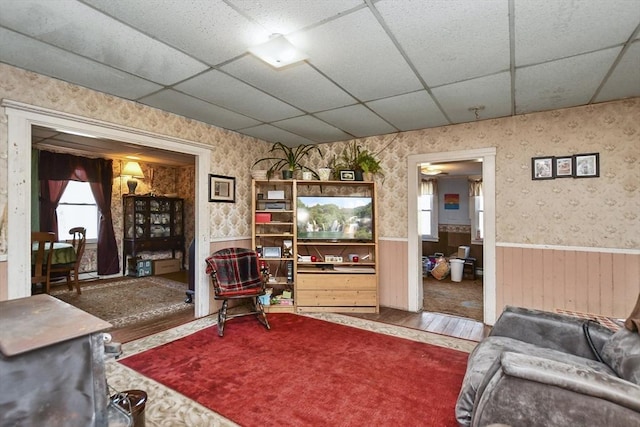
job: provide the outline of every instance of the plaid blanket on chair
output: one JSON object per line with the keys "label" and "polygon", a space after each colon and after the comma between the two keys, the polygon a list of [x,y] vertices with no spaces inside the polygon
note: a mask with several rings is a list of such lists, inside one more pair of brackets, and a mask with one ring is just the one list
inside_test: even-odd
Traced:
{"label": "plaid blanket on chair", "polygon": [[259,269],[257,253],[253,250],[241,248],[226,248],[216,252],[206,259],[207,268],[205,272],[211,276],[216,295],[223,295],[226,293],[238,294],[253,290],[261,289],[263,284],[262,278]]}

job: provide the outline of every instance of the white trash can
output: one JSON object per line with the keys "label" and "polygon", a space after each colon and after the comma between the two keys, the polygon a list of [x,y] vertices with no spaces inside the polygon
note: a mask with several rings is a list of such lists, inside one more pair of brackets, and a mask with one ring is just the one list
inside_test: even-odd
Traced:
{"label": "white trash can", "polygon": [[454,282],[461,282],[462,280],[464,264],[464,260],[462,259],[450,259],[451,275],[451,280]]}

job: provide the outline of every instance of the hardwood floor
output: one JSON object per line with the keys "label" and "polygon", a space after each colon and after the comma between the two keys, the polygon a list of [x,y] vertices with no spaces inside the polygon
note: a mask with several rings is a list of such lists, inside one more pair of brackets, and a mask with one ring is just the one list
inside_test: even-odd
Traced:
{"label": "hardwood floor", "polygon": [[[373,321],[401,326],[478,342],[488,334],[489,328],[480,322],[465,318],[430,312],[423,312],[415,313],[381,306],[380,313],[348,313],[352,316]],[[172,328],[195,320],[194,311],[186,313],[179,313],[167,316],[160,320],[145,322],[110,331],[114,341],[122,343],[128,342]],[[165,277],[180,281],[185,279],[177,276],[170,277]]]}
{"label": "hardwood floor", "polygon": [[416,313],[385,307],[380,307],[380,313],[376,314],[363,313],[363,314],[354,313],[349,315],[356,317],[425,331],[479,342],[487,334],[489,329],[482,323],[471,319],[463,318],[444,314],[429,312],[420,312]]}
{"label": "hardwood floor", "polygon": [[[475,341],[479,341],[487,335],[488,329],[482,323],[459,317],[427,312],[414,313],[382,306],[379,314],[367,314],[350,313],[351,316],[425,331]],[[196,319],[193,312],[170,315],[162,319],[113,330],[110,332],[114,341],[122,343],[128,342],[172,328]]]}
{"label": "hardwood floor", "polygon": [[132,341],[185,324],[196,319],[192,310],[191,312],[185,312],[169,315],[161,319],[156,319],[148,322],[144,322],[121,328],[112,330],[109,332],[112,336],[113,341],[123,343]]}

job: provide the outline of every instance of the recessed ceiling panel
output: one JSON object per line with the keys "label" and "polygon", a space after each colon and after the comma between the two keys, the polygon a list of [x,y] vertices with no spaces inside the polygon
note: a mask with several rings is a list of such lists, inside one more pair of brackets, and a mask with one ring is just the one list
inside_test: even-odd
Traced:
{"label": "recessed ceiling panel", "polygon": [[266,41],[270,32],[249,20],[221,0],[212,0],[189,2],[188,6],[181,0],[164,1],[160,3],[151,3],[147,1],[115,0],[85,0],[86,2],[116,18],[142,31],[148,35],[164,42],[210,65],[215,65],[246,52],[248,47]]}
{"label": "recessed ceiling panel", "polygon": [[[123,24],[118,22],[95,10],[81,3],[68,1],[45,2],[24,0],[5,3],[0,18],[0,25],[13,29],[18,29],[21,33],[61,48],[112,66],[116,68],[161,84],[171,84],[186,78],[207,68],[204,64]],[[74,18],[82,15],[82,19]]]}
{"label": "recessed ceiling panel", "polygon": [[355,105],[317,113],[316,112],[315,116],[357,137],[361,137],[391,133],[398,131],[392,126],[370,110],[361,105]]}
{"label": "recessed ceiling panel", "polygon": [[195,77],[175,86],[175,89],[186,93],[225,108],[262,121],[274,121],[304,114],[303,112],[271,96],[217,70],[213,70]]}
{"label": "recessed ceiling panel", "polygon": [[[127,99],[134,99],[160,89],[160,86],[124,72],[114,69],[27,37],[18,34],[12,31],[0,28],[0,61],[38,73]],[[26,56],[24,52],[30,52]]]}
{"label": "recessed ceiling panel", "polygon": [[328,124],[306,114],[305,116],[289,119],[273,123],[274,126],[287,130],[295,134],[300,135],[316,142],[329,142],[350,139],[352,136]]}
{"label": "recessed ceiling panel", "polygon": [[599,102],[636,96],[640,96],[640,41],[636,41],[629,47],[598,95],[596,101]]}
{"label": "recessed ceiling panel", "polygon": [[295,46],[304,51],[310,56],[308,61],[351,94],[362,101],[366,101],[413,91],[424,88],[397,49],[368,9],[364,9],[323,24],[301,33],[297,33],[288,38]]}
{"label": "recessed ceiling panel", "polygon": [[456,123],[470,122],[476,120],[509,116],[511,112],[511,85],[510,73],[504,72],[495,75],[483,77],[440,87],[433,89],[433,93],[449,118]]}
{"label": "recessed ceiling panel", "polygon": [[403,2],[392,0],[384,0],[374,4],[394,35],[399,41],[424,80],[430,86],[435,86],[485,75],[510,69],[508,0],[492,1],[478,1],[474,0]]}
{"label": "recessed ceiling panel", "polygon": [[250,118],[211,104],[173,90],[165,90],[139,100],[141,103],[186,117],[194,119],[223,128],[233,130],[256,125],[261,123]]}
{"label": "recessed ceiling panel", "polygon": [[315,144],[315,142],[287,131],[268,124],[264,124],[253,127],[242,129],[242,133],[269,142],[281,142],[286,145],[292,147],[304,144]]}
{"label": "recessed ceiling panel", "polygon": [[252,56],[248,55],[223,66],[221,69],[279,98],[296,106],[306,112],[315,112],[353,104],[357,101],[332,82],[305,63],[297,64],[280,70],[276,70],[265,63]]}
{"label": "recessed ceiling panel", "polygon": [[404,131],[446,125],[449,123],[427,92],[423,90],[406,94],[374,101],[368,102],[367,106],[403,132]]}
{"label": "recessed ceiling panel", "polygon": [[229,0],[228,2],[244,12],[272,32],[286,35],[318,22],[332,17],[358,6],[364,7],[364,2],[360,0],[271,0],[265,1]]}
{"label": "recessed ceiling panel", "polygon": [[598,50],[626,42],[640,22],[640,3],[636,0],[617,0],[599,1],[515,0],[515,57],[517,66],[527,65]]}
{"label": "recessed ceiling panel", "polygon": [[524,113],[548,110],[586,104],[591,98],[621,49],[613,48],[592,53],[517,69],[516,74],[516,113]]}

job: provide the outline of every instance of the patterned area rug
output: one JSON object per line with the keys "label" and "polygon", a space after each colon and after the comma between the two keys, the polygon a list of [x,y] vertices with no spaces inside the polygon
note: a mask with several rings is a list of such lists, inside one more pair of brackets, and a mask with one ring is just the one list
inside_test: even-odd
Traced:
{"label": "patterned area rug", "polygon": [[454,282],[448,277],[442,280],[437,280],[434,278],[431,277],[423,279],[424,297],[424,311],[448,314],[475,320],[483,322],[483,288],[482,279],[470,280],[463,280],[460,282]]}
{"label": "patterned area rug", "polygon": [[90,283],[81,287],[83,293],[79,295],[74,291],[70,291],[65,287],[51,291],[51,295],[112,324],[114,328],[119,328],[147,320],[158,318],[184,310],[193,310],[193,305],[184,303],[185,295],[188,285],[159,277],[152,276],[141,278],[130,278],[114,281]]}

